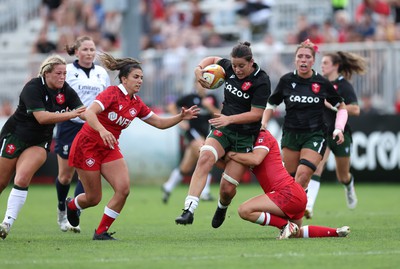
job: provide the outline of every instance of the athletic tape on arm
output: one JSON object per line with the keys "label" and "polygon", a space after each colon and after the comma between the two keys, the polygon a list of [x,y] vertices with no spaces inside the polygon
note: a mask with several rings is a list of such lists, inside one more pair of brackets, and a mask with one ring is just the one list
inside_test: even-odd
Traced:
{"label": "athletic tape on arm", "polygon": [[338,129],[342,131],[343,133],[346,124],[347,122],[348,117],[348,113],[346,109],[339,109],[336,115],[335,125],[335,129]]}

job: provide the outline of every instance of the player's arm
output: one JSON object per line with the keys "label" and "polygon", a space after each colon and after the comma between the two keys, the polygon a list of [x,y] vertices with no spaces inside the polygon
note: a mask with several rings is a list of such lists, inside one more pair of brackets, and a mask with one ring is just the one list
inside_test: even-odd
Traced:
{"label": "player's arm", "polygon": [[223,127],[232,124],[245,124],[259,121],[261,119],[264,109],[255,107],[252,107],[250,111],[248,112],[243,113],[234,115],[231,115],[227,116],[223,114],[217,113],[214,114],[215,117],[209,120],[209,123],[213,126],[217,128]]}
{"label": "player's arm", "polygon": [[81,115],[85,112],[86,107],[81,107],[74,110],[62,113],[58,113],[46,111],[44,110],[38,111],[34,111],[33,114],[38,123],[43,125],[44,124],[52,124],[61,122],[66,121],[72,119]]}
{"label": "player's arm", "polygon": [[360,108],[358,104],[347,104],[346,107],[349,116],[359,116],[360,114]]}
{"label": "player's arm", "polygon": [[252,151],[254,152],[246,153],[241,153],[233,152],[231,151],[227,153],[227,156],[231,159],[239,163],[243,164],[247,166],[253,167],[257,166],[262,162],[269,152],[268,149],[264,148],[257,148]]}
{"label": "player's arm", "polygon": [[98,114],[103,111],[103,109],[101,105],[95,100],[89,107],[86,111],[85,114],[86,120],[87,122],[90,126],[91,127],[98,132],[103,141],[105,145],[107,145],[112,149],[114,148],[114,144],[118,143],[117,142],[117,141],[113,134],[109,131],[102,125],[98,119],[97,114]]}

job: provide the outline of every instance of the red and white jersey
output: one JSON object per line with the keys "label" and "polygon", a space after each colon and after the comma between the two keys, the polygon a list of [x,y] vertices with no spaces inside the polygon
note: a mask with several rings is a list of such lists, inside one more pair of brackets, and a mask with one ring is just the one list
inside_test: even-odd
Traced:
{"label": "red and white jersey", "polygon": [[[111,86],[99,94],[94,101],[101,106],[102,112],[97,115],[98,119],[103,126],[114,135],[116,139],[118,139],[123,129],[127,128],[134,119],[138,116],[142,121],[150,117],[154,114],[148,106],[143,102],[139,96],[135,95],[131,98],[122,84],[115,86]],[[86,122],[82,128],[82,132],[90,136],[97,136],[101,140],[99,133],[96,131]]]}
{"label": "red and white jersey", "polygon": [[288,173],[283,164],[280,152],[279,146],[276,140],[268,130],[261,130],[255,142],[253,150],[262,149],[268,150],[269,152],[262,162],[257,166],[253,168],[253,172],[258,180],[260,185],[266,194],[267,193],[273,191],[277,191],[294,182],[294,178]]}

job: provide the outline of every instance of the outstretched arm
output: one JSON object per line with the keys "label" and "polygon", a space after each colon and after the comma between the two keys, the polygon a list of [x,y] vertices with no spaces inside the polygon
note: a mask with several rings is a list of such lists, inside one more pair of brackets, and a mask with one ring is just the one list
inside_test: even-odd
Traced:
{"label": "outstretched arm", "polygon": [[187,109],[183,107],[182,108],[180,113],[179,114],[168,117],[161,117],[156,114],[154,114],[149,118],[143,121],[157,128],[162,129],[166,129],[171,127],[177,124],[183,120],[189,120],[197,117],[199,113],[200,109],[195,105]]}

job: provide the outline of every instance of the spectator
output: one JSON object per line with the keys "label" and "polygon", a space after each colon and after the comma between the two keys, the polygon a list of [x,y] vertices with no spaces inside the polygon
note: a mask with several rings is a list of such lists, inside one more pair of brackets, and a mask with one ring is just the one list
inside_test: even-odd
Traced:
{"label": "spectator", "polygon": [[385,1],[381,0],[363,0],[357,7],[355,13],[355,20],[358,24],[359,23],[361,22],[364,15],[369,13],[372,14],[385,17],[389,17],[390,13],[390,8],[389,4]]}
{"label": "spectator", "polygon": [[336,12],[340,10],[344,10],[348,5],[348,1],[346,0],[331,0],[331,4],[333,13],[334,16]]}
{"label": "spectator", "polygon": [[330,19],[326,19],[324,22],[322,27],[323,27],[321,35],[324,41],[324,43],[334,43],[338,42],[338,32],[335,28],[331,20]]}
{"label": "spectator", "polygon": [[37,39],[32,48],[32,52],[35,53],[48,54],[56,51],[57,49],[57,45],[53,42],[48,39],[47,30],[46,28],[42,28],[39,33],[38,39]]}

